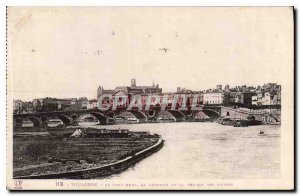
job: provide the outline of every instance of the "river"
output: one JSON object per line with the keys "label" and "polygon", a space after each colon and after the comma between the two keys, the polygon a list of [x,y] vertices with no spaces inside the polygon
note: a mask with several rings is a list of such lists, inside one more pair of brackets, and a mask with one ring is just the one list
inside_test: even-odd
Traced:
{"label": "river", "polygon": [[[142,124],[98,126],[95,127],[118,128],[126,128],[132,131],[148,131],[161,135],[165,142],[164,147],[158,152],[148,157],[122,173],[112,176],[111,179],[127,180],[134,179],[150,180],[161,179],[167,180],[178,179],[262,179],[280,178],[280,125],[271,125],[244,127],[238,127],[226,126],[210,122],[202,122],[186,123],[182,122],[180,123],[164,123]],[[259,135],[259,131],[264,131],[265,135]]]}

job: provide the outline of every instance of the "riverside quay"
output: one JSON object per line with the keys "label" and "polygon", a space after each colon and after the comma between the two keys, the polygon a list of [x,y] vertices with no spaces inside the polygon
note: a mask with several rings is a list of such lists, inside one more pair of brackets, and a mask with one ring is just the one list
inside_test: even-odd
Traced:
{"label": "riverside quay", "polygon": [[97,121],[101,124],[138,123],[173,122],[214,121],[221,118],[238,119],[244,120],[251,119],[262,121],[262,124],[280,123],[281,119],[281,86],[275,83],[270,83],[255,87],[243,85],[231,88],[227,84],[223,89],[221,85],[216,85],[216,89],[211,89],[200,91],[193,91],[182,87],[178,87],[176,92],[168,93],[164,93],[157,83],[150,86],[137,86],[135,79],[131,79],[131,86],[125,86],[117,87],[113,90],[105,90],[100,85],[97,90],[97,99],[89,99],[85,97],[77,98],[60,99],[47,97],[26,102],[19,100],[14,100],[14,126],[24,126],[25,121],[35,127],[44,126],[48,126],[50,122],[55,122],[60,121],[63,126],[78,125],[78,123],[87,120]]}

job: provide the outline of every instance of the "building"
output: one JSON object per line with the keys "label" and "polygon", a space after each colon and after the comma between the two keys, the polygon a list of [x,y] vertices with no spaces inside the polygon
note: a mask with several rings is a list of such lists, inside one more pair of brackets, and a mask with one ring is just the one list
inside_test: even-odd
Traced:
{"label": "building", "polygon": [[275,92],[266,92],[262,98],[262,105],[281,105],[280,95],[279,97],[278,94],[273,93]]}
{"label": "building", "polygon": [[241,104],[242,102],[242,97],[241,92],[236,92],[235,95],[235,99],[234,103]]}
{"label": "building", "polygon": [[21,113],[34,113],[36,110],[36,108],[34,107],[32,102],[30,101],[26,102],[23,102],[23,112]]}
{"label": "building", "polygon": [[230,104],[230,92],[228,91],[224,91],[224,99],[223,103],[225,106],[229,106]]}
{"label": "building", "polygon": [[101,97],[99,96],[103,96],[105,94],[111,94],[115,93],[115,90],[106,90],[101,86],[99,86],[97,90],[97,100]]}
{"label": "building", "polygon": [[98,101],[94,99],[93,99],[88,101],[90,103],[87,105],[87,109],[93,109],[98,107],[98,103],[97,105]]}
{"label": "building", "polygon": [[229,94],[230,96],[230,102],[229,100],[231,106],[232,105],[235,103],[236,97],[237,92],[234,90],[230,90]]}
{"label": "building", "polygon": [[155,85],[153,82],[152,86],[137,86],[136,84],[136,80],[134,79],[131,80],[131,85],[128,89],[129,91],[128,93],[132,95],[133,94],[158,94],[162,93],[162,89],[160,87],[159,89],[159,84]]}
{"label": "building", "polygon": [[256,95],[256,94],[255,92],[245,91],[246,92],[242,92],[241,95],[241,102],[244,107],[251,107],[252,105],[252,96]]}
{"label": "building", "polygon": [[259,90],[259,92],[258,90],[256,94],[257,96],[257,106],[260,106],[264,104],[262,104],[263,102],[263,98],[265,93],[261,90]]}
{"label": "building", "polygon": [[113,90],[103,90],[105,89],[101,86],[98,87],[97,92],[97,99],[99,99],[101,95],[102,96],[114,96],[115,94],[120,92],[130,97],[130,95],[134,95],[151,94],[161,94],[162,92],[162,88],[159,88],[159,84],[156,84],[155,86],[154,82],[151,86],[137,86],[136,81],[136,79],[131,79],[131,85],[129,86],[118,86]]}
{"label": "building", "polygon": [[267,91],[264,95],[264,97],[262,99],[262,105],[271,105],[272,95],[268,92]]}
{"label": "building", "polygon": [[193,93],[193,91],[182,87],[177,87],[177,93],[181,93],[185,94],[188,93]]}
{"label": "building", "polygon": [[98,100],[100,96],[106,94],[112,94],[116,91],[114,90],[106,90],[101,86],[99,86],[97,90],[97,98]]}
{"label": "building", "polygon": [[54,111],[58,110],[58,102],[56,98],[47,97],[42,100],[43,104],[42,107],[42,111]]}
{"label": "building", "polygon": [[72,110],[77,108],[78,109],[82,108],[79,105],[81,104],[76,101],[78,101],[77,98],[66,98],[64,99],[56,99],[57,103],[57,106],[58,110]]}
{"label": "building", "polygon": [[276,83],[267,83],[268,84],[264,84],[262,87],[262,89],[266,92],[270,92],[275,91],[276,88],[280,88],[281,87],[277,87],[281,85],[277,85]]}
{"label": "building", "polygon": [[230,87],[227,83],[227,85],[225,85],[224,90],[226,92],[230,92]]}
{"label": "building", "polygon": [[43,103],[42,104],[42,99],[33,99],[32,101],[33,107],[38,108],[40,108],[41,107]]}
{"label": "building", "polygon": [[281,99],[280,95],[276,94],[275,93],[273,99],[271,103],[273,104],[271,105],[281,105]]}
{"label": "building", "polygon": [[18,99],[19,100],[13,100],[13,113],[16,114],[21,114],[23,111],[23,102],[22,101]]}
{"label": "building", "polygon": [[203,100],[204,104],[223,104],[224,98],[224,93],[221,91],[208,91],[203,94]]}
{"label": "building", "polygon": [[75,109],[82,109],[82,104],[83,102],[87,102],[89,100],[85,97],[80,97],[79,99],[75,99],[75,103],[73,105],[73,100],[71,103]]}
{"label": "building", "polygon": [[204,100],[203,96],[204,98],[204,94],[201,90],[200,92],[197,92],[198,97],[197,104],[202,105],[204,104],[203,98]]}
{"label": "building", "polygon": [[274,91],[270,92],[265,92],[257,91],[257,94],[253,96],[252,97],[252,105],[262,106],[263,105],[281,105],[281,95],[280,91],[278,92]]}

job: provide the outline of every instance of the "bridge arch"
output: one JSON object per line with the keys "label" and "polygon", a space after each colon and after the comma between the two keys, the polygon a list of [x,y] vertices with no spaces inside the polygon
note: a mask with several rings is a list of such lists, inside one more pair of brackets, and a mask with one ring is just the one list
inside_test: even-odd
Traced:
{"label": "bridge arch", "polygon": [[[78,115],[77,121],[80,126],[80,123],[85,122],[87,120],[89,122],[95,123],[95,124],[99,123],[98,118],[95,116],[89,113],[85,113]],[[96,118],[97,122],[93,120],[95,120]]]}
{"label": "bridge arch", "polygon": [[149,118],[154,118],[157,113],[157,111],[155,110],[149,110],[147,111],[146,111]]}
{"label": "bridge arch", "polygon": [[203,112],[208,116],[211,118],[217,118],[221,117],[221,113],[215,110],[211,109],[203,109]]}
{"label": "bridge arch", "polygon": [[145,122],[148,118],[147,116],[144,112],[137,110],[131,110],[130,112],[132,113],[140,119],[145,120]]}
{"label": "bridge arch", "polygon": [[185,117],[185,116],[182,112],[175,110],[169,110],[165,111],[161,111],[160,113],[158,113],[156,120],[159,122],[175,122],[182,121]]}
{"label": "bridge arch", "polygon": [[126,121],[128,121],[143,122],[147,121],[147,116],[142,112],[137,110],[133,110],[127,111],[129,110],[125,110],[121,112],[117,115],[117,118],[121,118]]}
{"label": "bridge arch", "polygon": [[72,120],[69,116],[62,114],[57,115],[57,117],[67,126],[71,125]]}
{"label": "bridge arch", "polygon": [[194,119],[194,120],[198,121],[209,120],[207,119],[211,118],[202,111],[199,111],[195,113],[193,117]]}
{"label": "bridge arch", "polygon": [[31,121],[33,123],[34,127],[39,127],[42,123],[41,119],[35,116],[30,116],[27,118],[25,118]]}
{"label": "bridge arch", "polygon": [[102,113],[98,112],[90,112],[89,114],[93,115],[94,116],[99,120],[100,124],[107,124],[108,117]]}

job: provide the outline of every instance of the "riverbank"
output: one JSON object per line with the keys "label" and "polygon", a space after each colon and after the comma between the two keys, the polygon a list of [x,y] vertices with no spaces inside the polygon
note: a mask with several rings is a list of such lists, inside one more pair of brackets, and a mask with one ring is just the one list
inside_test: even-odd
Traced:
{"label": "riverbank", "polygon": [[[14,146],[13,151],[14,166],[13,174],[14,178],[70,178],[68,177],[88,178],[87,173],[102,176],[110,175],[116,172],[129,167],[138,161],[144,158],[158,150],[162,147],[163,143],[162,139],[156,135],[150,135],[146,137],[105,138],[75,137],[66,137],[62,135],[53,134],[50,132],[25,132],[23,130],[22,135],[18,134],[14,138]],[[116,163],[119,168],[118,170],[111,169],[106,167],[115,165]],[[153,149],[151,147],[156,146],[159,142],[159,148],[157,147]],[[62,132],[67,130],[61,130]]]}

